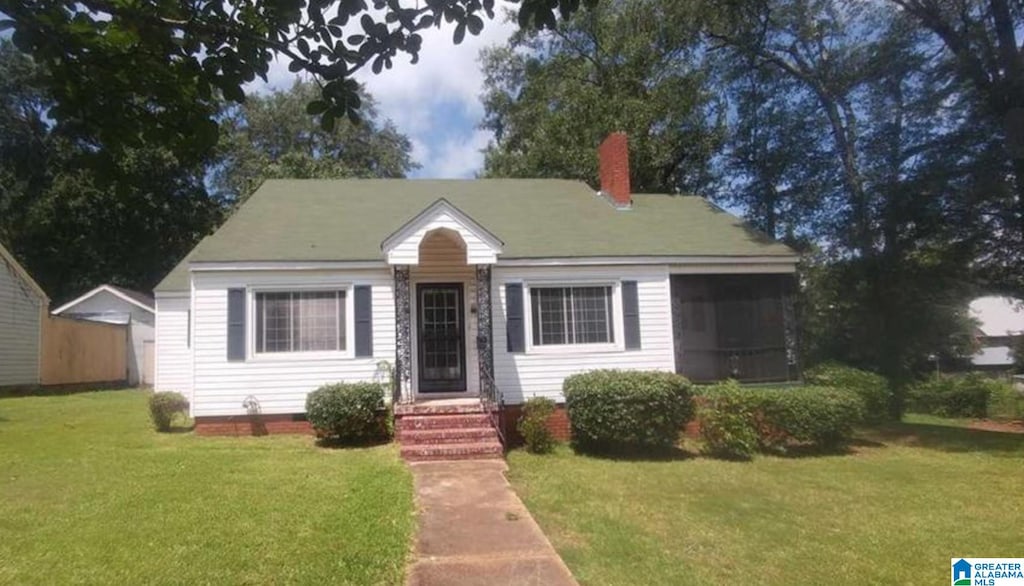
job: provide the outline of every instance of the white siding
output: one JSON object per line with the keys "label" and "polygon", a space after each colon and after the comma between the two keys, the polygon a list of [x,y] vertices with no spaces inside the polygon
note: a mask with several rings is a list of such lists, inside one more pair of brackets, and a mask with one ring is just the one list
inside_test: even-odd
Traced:
{"label": "white siding", "polygon": [[[547,396],[559,402],[565,401],[561,391],[564,378],[572,374],[603,368],[674,371],[674,358],[669,278],[666,266],[558,267],[499,267],[494,268],[492,284],[495,381],[508,403],[519,403],[534,396]],[[637,280],[641,333],[641,349],[627,351],[622,348],[623,335],[621,298],[617,286],[613,305],[616,348],[588,351],[584,346],[532,348],[527,333],[527,351],[523,353],[508,353],[506,344],[505,282],[521,282],[527,287],[531,284],[618,283],[622,280]],[[531,313],[529,293],[524,286],[524,318],[529,333]]]}
{"label": "white siding", "polygon": [[476,271],[475,266],[466,264],[466,255],[460,243],[456,242],[453,234],[446,232],[436,232],[424,238],[419,254],[420,265],[410,267],[411,308],[412,316],[411,329],[413,340],[412,359],[413,388],[416,392],[418,385],[418,338],[417,334],[418,304],[417,285],[423,283],[463,283],[464,315],[469,328],[465,331],[466,391],[474,394],[479,392],[479,368],[476,345],[477,327],[477,318],[470,308],[475,306],[476,294],[475,280]]}
{"label": "white siding", "polygon": [[189,333],[189,314],[190,302],[188,296],[162,297],[156,298],[155,345],[155,391],[178,391],[191,398],[193,377],[192,366],[192,354],[187,337]]}
{"label": "white siding", "polygon": [[34,385],[39,383],[40,328],[44,302],[30,285],[24,282],[10,265],[0,256],[0,386]]}
{"label": "white siding", "polygon": [[[380,270],[261,272],[237,271],[193,273],[194,371],[193,416],[237,415],[246,413],[241,404],[250,396],[255,397],[263,413],[300,413],[305,411],[305,399],[309,392],[326,383],[376,380],[378,361],[386,360],[394,364],[395,344],[393,278],[389,269]],[[374,356],[365,358],[290,354],[252,356],[250,341],[247,361],[227,362],[227,289],[232,288],[266,287],[286,290],[290,287],[336,286],[341,285],[372,285]],[[352,332],[353,317],[350,312],[345,316]],[[350,352],[355,345],[350,335],[346,344]],[[247,320],[251,332],[252,318]],[[353,307],[348,294],[349,308]]]}
{"label": "white siding", "polygon": [[440,229],[445,229],[456,233],[462,238],[466,248],[466,261],[471,264],[487,264],[495,262],[497,251],[457,219],[446,212],[441,212],[401,241],[395,244],[391,250],[387,251],[387,258],[390,265],[414,265],[424,262],[419,258],[420,252],[420,245],[428,233]]}
{"label": "white siding", "polygon": [[130,330],[132,343],[128,350],[129,384],[138,384],[141,379],[144,356],[144,342],[154,340],[154,314],[109,292],[104,290],[64,311],[62,315],[87,319],[95,319],[100,320],[105,315],[113,317],[130,316],[131,320]]}

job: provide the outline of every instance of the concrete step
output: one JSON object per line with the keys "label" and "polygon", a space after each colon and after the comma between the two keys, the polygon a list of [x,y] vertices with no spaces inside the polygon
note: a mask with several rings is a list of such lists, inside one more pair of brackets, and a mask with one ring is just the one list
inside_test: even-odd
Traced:
{"label": "concrete step", "polygon": [[468,428],[418,429],[398,430],[397,439],[403,446],[410,445],[451,444],[466,443],[478,443],[488,441],[498,441],[497,431],[493,427]]}
{"label": "concrete step", "polygon": [[470,443],[446,444],[402,445],[400,449],[401,456],[407,461],[453,460],[476,459],[498,459],[503,457],[503,449],[499,441],[493,441]]}
{"label": "concrete step", "polygon": [[482,413],[473,413],[469,414],[458,414],[404,415],[396,417],[396,429],[401,430],[432,429],[473,428],[487,427],[491,425],[489,415]]}
{"label": "concrete step", "polygon": [[483,406],[477,401],[469,404],[448,404],[434,405],[429,403],[409,404],[397,405],[394,410],[395,415],[400,417],[410,415],[432,415],[455,414],[475,414],[484,412]]}

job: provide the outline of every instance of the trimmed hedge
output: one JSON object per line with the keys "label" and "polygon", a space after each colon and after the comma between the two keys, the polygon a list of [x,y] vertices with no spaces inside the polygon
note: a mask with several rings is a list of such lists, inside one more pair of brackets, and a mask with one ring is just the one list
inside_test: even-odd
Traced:
{"label": "trimmed hedge", "polygon": [[189,402],[181,393],[175,392],[156,392],[151,395],[149,399],[149,409],[152,421],[158,431],[165,432],[171,430],[171,424],[175,415],[180,414],[183,416],[187,416],[189,408]]}
{"label": "trimmed hedge", "polygon": [[750,445],[750,438],[755,436],[757,449],[764,451],[784,451],[791,442],[809,443],[825,449],[835,450],[846,446],[852,437],[854,426],[863,420],[864,408],[862,398],[855,392],[825,387],[808,386],[784,388],[743,387],[733,380],[698,390],[702,404],[701,413],[701,435],[708,453],[741,458],[749,458],[755,451]]}
{"label": "trimmed hedge", "polygon": [[364,442],[388,439],[391,435],[390,418],[384,402],[386,387],[377,383],[336,383],[323,386],[310,393],[306,399],[307,419],[320,436],[344,442]]}
{"label": "trimmed hedge", "polygon": [[580,451],[599,452],[640,449],[669,449],[678,442],[680,431],[693,416],[694,408],[688,379],[673,373],[650,371],[597,370],[566,377],[563,387],[570,424],[573,446]]}
{"label": "trimmed hedge", "polygon": [[518,422],[518,429],[524,440],[527,450],[532,453],[539,454],[550,453],[554,448],[555,440],[547,424],[549,418],[555,411],[556,405],[553,400],[543,397],[535,397],[528,400],[523,404],[521,417]]}
{"label": "trimmed hedge", "polygon": [[1000,380],[986,377],[976,373],[971,373],[966,375],[934,376],[911,387],[909,394],[912,411],[947,417],[982,418],[992,416],[1013,417],[1018,409],[1014,398],[1015,392],[1010,384]]}
{"label": "trimmed hedge", "polygon": [[827,362],[806,370],[803,378],[809,385],[835,388],[854,392],[861,397],[864,404],[864,420],[868,423],[879,423],[893,419],[893,394],[887,379],[878,374],[833,362]]}

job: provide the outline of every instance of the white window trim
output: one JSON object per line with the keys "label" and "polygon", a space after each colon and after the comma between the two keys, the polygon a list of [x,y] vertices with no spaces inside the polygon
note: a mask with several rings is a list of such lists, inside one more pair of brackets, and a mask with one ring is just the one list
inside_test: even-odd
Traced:
{"label": "white window trim", "polygon": [[[624,352],[624,326],[621,293],[621,281],[603,279],[587,280],[554,280],[533,279],[523,281],[524,289],[523,311],[524,315],[525,354],[579,354]],[[612,330],[613,342],[533,345],[533,307],[531,290],[535,287],[540,288],[607,287],[611,287]]]}
{"label": "white window trim", "polygon": [[[321,283],[305,285],[289,285],[283,284],[252,286],[246,288],[247,316],[246,335],[247,361],[264,363],[324,360],[355,359],[354,283],[348,282],[342,283]],[[316,351],[270,352],[261,353],[256,351],[256,306],[255,299],[257,293],[275,293],[308,292],[313,291],[345,291],[345,349],[338,351]]]}

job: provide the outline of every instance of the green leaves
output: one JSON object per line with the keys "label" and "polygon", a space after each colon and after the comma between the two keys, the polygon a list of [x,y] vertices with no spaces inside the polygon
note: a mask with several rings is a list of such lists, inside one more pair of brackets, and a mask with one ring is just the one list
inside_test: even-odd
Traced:
{"label": "green leaves", "polygon": [[[344,80],[324,89],[311,82],[297,83],[287,90],[250,97],[245,105],[227,110],[217,158],[211,163],[213,185],[223,199],[235,203],[241,202],[267,178],[402,177],[416,166],[411,159],[411,145],[407,137],[397,132],[393,126],[379,121],[372,101],[357,84]],[[362,114],[358,124],[353,124],[350,114]],[[339,103],[324,99],[325,92]]]}
{"label": "green leaves", "polygon": [[645,371],[596,370],[567,377],[563,383],[574,448],[589,452],[606,452],[668,449],[674,447],[684,425],[693,417],[694,407],[691,397],[691,384],[683,377],[673,373]]}
{"label": "green leaves", "polygon": [[[53,111],[57,124],[72,124],[94,142],[117,148],[140,146],[140,137],[161,141],[178,156],[197,161],[209,155],[215,143],[200,140],[188,130],[195,123],[216,118],[217,98],[209,88],[218,88],[225,99],[240,104],[246,99],[244,85],[258,77],[265,79],[270,61],[279,56],[287,60],[289,71],[307,73],[324,85],[351,79],[353,73],[366,65],[377,74],[393,67],[394,59],[403,54],[416,63],[423,43],[417,30],[452,22],[454,39],[460,43],[467,33],[477,35],[484,27],[483,13],[493,19],[494,0],[432,0],[411,7],[397,2],[374,1],[374,13],[366,0],[313,1],[287,0],[252,4],[192,3],[115,1],[88,5],[87,11],[75,0],[59,0],[43,5],[31,0],[12,0],[4,5],[0,31],[12,28],[15,44],[49,69],[51,89],[58,105]],[[328,108],[321,113],[324,129],[333,129],[337,119],[361,120],[353,90],[323,96]]]}

